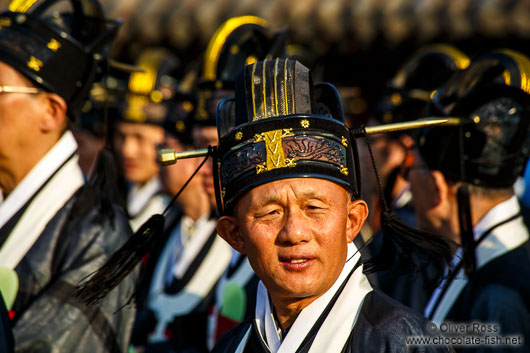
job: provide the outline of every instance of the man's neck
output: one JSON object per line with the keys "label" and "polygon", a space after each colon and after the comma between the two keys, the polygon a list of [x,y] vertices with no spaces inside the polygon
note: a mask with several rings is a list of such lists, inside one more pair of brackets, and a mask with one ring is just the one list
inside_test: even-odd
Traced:
{"label": "man's neck", "polygon": [[[470,195],[471,216],[472,226],[475,227],[480,220],[493,208],[499,204],[511,198],[514,195],[509,195],[501,197],[492,198],[480,196],[475,194]],[[448,220],[448,225],[447,229],[449,230],[446,236],[460,246],[461,242],[460,229],[458,217],[458,205],[455,197],[455,210],[452,215],[452,219]],[[457,247],[454,247],[453,251],[456,251]]]}
{"label": "man's neck", "polygon": [[272,298],[271,298],[275,313],[279,324],[281,328],[284,332],[290,328],[293,324],[301,311],[319,297],[312,297],[310,298],[306,298],[294,300],[288,300],[290,299],[283,300],[276,297],[276,301]]}

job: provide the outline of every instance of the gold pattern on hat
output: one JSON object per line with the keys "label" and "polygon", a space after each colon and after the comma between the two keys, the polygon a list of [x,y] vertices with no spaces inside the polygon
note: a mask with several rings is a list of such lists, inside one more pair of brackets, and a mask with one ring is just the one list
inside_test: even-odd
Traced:
{"label": "gold pattern on hat", "polygon": [[56,39],[52,38],[50,41],[49,43],[48,41],[47,47],[51,50],[55,52],[61,47],[61,44]]}
{"label": "gold pattern on hat", "polygon": [[32,55],[27,63],[27,66],[35,71],[40,71],[41,67],[43,66],[43,62],[33,56]]}
{"label": "gold pattern on hat", "polygon": [[241,131],[238,131],[235,135],[235,137],[236,141],[240,141],[242,139],[243,135]]}
{"label": "gold pattern on hat", "polygon": [[10,27],[12,23],[12,22],[10,18],[1,18],[0,21],[0,29],[1,29],[5,27]]}
{"label": "gold pattern on hat", "polygon": [[345,166],[340,165],[340,171],[342,174],[347,176],[349,173],[348,168],[344,167]]}
{"label": "gold pattern on hat", "polygon": [[37,0],[12,0],[8,7],[9,11],[25,13],[36,1]]}
{"label": "gold pattern on hat", "polygon": [[303,128],[308,128],[310,125],[309,121],[306,119],[305,119],[300,122],[300,123]]}
{"label": "gold pattern on hat", "polygon": [[342,137],[342,145],[346,147],[348,147],[348,141],[343,135]]}
{"label": "gold pattern on hat", "polygon": [[253,65],[252,63],[251,85],[251,89],[253,108],[253,119],[254,121],[257,120],[256,106],[254,84],[255,71],[256,67],[256,63],[254,63]]}
{"label": "gold pattern on hat", "polygon": [[254,135],[255,140],[254,143],[265,142],[266,158],[266,162],[257,166],[256,167],[256,174],[258,174],[280,168],[289,167],[294,167],[296,164],[294,159],[285,158],[282,142],[284,137],[295,136],[292,132],[292,128],[288,129],[284,129],[274,130]]}

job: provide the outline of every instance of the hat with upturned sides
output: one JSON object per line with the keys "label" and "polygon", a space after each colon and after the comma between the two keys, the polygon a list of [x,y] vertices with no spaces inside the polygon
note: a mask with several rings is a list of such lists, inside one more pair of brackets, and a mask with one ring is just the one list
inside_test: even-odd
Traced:
{"label": "hat with upturned sides", "polygon": [[178,82],[176,77],[177,71],[180,65],[177,57],[167,50],[163,48],[148,48],[141,53],[135,65],[143,71],[133,72],[129,78],[125,103],[121,106],[120,120],[129,123],[149,124],[162,126],[172,104],[172,100],[175,96],[178,90]]}
{"label": "hat with upturned sides", "polygon": [[[220,141],[218,145],[199,150],[177,152],[170,149],[164,149],[159,152],[160,162],[165,165],[174,164],[178,159],[203,157],[202,166],[212,155],[216,198],[220,215],[231,214],[238,199],[251,189],[269,182],[290,178],[317,178],[331,181],[345,188],[355,199],[360,197],[360,168],[355,138],[386,131],[383,127],[372,128],[371,132],[364,128],[349,129],[345,126],[341,101],[334,86],[327,83],[313,84],[310,70],[297,61],[286,57],[252,63],[242,68],[235,79],[235,97],[225,98],[217,105],[217,128]],[[163,228],[163,215],[154,215],[128,241],[93,277],[80,287],[78,294],[90,303],[99,301],[122,279],[129,273],[151,247]],[[427,253],[431,262],[441,262],[441,269],[445,268],[444,259],[451,258],[448,244],[441,237],[413,231],[395,222],[393,230],[401,231],[402,241]],[[414,122],[413,125],[385,127],[390,129],[418,127],[429,123]]]}
{"label": "hat with upturned sides", "polygon": [[453,124],[435,129],[423,129],[418,140],[418,147],[423,158],[429,167],[441,171],[453,180],[490,188],[504,188],[512,186],[518,176],[523,172],[530,153],[529,127],[530,121],[530,60],[522,54],[511,50],[498,50],[475,58],[466,70],[457,74],[435,95],[432,107],[433,113],[455,118]]}
{"label": "hat with upturned sides", "polygon": [[68,114],[73,117],[78,114],[87,97],[92,84],[106,72],[108,51],[117,33],[119,22],[105,19],[102,8],[96,0],[13,0],[6,11],[0,13],[0,60],[8,64],[26,76],[38,86],[62,96],[68,105]]}
{"label": "hat with upturned sides", "polygon": [[169,105],[169,111],[163,123],[164,130],[178,139],[183,144],[189,146],[193,146],[192,131],[192,120],[194,111],[196,104],[196,95],[185,93],[178,91],[172,99]]}
{"label": "hat with upturned sides", "polygon": [[433,100],[432,111],[441,115],[450,117],[450,124],[436,129],[425,129],[420,132],[417,143],[419,151],[427,166],[432,170],[440,170],[449,180],[464,182],[458,186],[457,195],[461,241],[462,240],[464,268],[469,277],[476,268],[475,250],[476,246],[472,228],[469,184],[490,189],[500,189],[511,188],[519,175],[523,174],[530,152],[530,81],[530,60],[522,54],[511,50],[499,50],[474,58],[466,70],[459,73],[449,80],[445,86],[438,91]]}
{"label": "hat with upturned sides", "polygon": [[194,117],[194,123],[198,125],[215,126],[216,122],[216,107],[219,100],[233,95],[236,74],[245,66],[266,58],[279,56],[283,52],[285,33],[273,33],[267,21],[255,16],[240,16],[228,19],[216,31],[210,40],[204,56],[202,71],[199,83],[197,107]]}
{"label": "hat with upturned sides", "polygon": [[256,186],[279,179],[312,177],[326,179],[336,183],[351,191],[354,196],[359,197],[359,169],[356,146],[345,125],[339,96],[334,86],[326,83],[313,84],[309,70],[296,60],[278,58],[254,63],[245,67],[236,78],[235,98],[222,100],[218,108],[218,131],[220,142],[218,148],[220,186],[218,191],[219,207],[228,211],[240,196]]}
{"label": "hat with upturned sides", "polygon": [[423,47],[414,53],[404,64],[389,83],[375,110],[374,117],[379,123],[394,123],[413,120],[425,117],[432,98],[437,90],[455,73],[466,68],[471,60],[462,52],[453,46],[441,44],[436,44]]}

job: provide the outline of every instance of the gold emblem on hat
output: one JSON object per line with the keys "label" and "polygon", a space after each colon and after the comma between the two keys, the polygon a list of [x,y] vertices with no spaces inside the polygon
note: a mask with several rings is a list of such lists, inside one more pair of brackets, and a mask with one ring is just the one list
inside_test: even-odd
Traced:
{"label": "gold emblem on hat", "polygon": [[342,174],[347,176],[349,173],[348,168],[344,167],[345,166],[340,165],[340,171]]}
{"label": "gold emblem on hat", "polygon": [[255,140],[254,143],[265,142],[266,158],[266,162],[256,166],[256,173],[258,174],[275,169],[287,167],[294,167],[296,164],[294,159],[285,158],[284,152],[282,144],[283,138],[293,136],[292,129],[282,129],[265,132],[254,136]]}
{"label": "gold emblem on hat", "polygon": [[43,66],[43,62],[33,56],[31,56],[27,64],[27,66],[35,71],[40,71],[41,67]]}
{"label": "gold emblem on hat", "polygon": [[12,22],[10,18],[1,18],[0,21],[0,29],[1,29],[5,27],[10,27],[12,23]]}
{"label": "gold emblem on hat", "polygon": [[47,47],[51,50],[55,52],[61,47],[61,44],[55,39],[53,37],[47,45]]}
{"label": "gold emblem on hat", "polygon": [[310,125],[309,121],[306,119],[305,119],[300,122],[300,123],[303,128],[308,128]]}
{"label": "gold emblem on hat", "polygon": [[237,142],[238,141],[242,139],[243,135],[241,131],[239,131],[235,134],[235,138]]}
{"label": "gold emblem on hat", "polygon": [[348,141],[343,135],[342,137],[342,145],[346,147],[348,147]]}

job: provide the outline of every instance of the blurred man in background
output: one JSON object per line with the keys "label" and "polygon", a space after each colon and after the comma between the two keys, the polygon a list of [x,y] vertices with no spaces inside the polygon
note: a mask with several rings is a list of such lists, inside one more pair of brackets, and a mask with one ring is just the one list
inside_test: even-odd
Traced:
{"label": "blurred man in background", "polygon": [[132,228],[134,232],[152,215],[163,211],[168,202],[167,197],[163,195],[160,189],[159,168],[157,161],[157,147],[163,142],[164,134],[162,124],[168,112],[168,103],[176,91],[176,79],[171,76],[177,68],[178,62],[176,58],[163,49],[154,48],[143,51],[136,64],[145,71],[132,73],[129,81],[126,101],[122,108],[114,129],[114,146],[125,181],[126,202]]}
{"label": "blurred man in background", "polygon": [[[529,232],[523,221],[513,187],[516,179],[523,171],[528,159],[530,148],[530,91],[526,79],[530,73],[530,61],[520,53],[503,49],[474,58],[466,70],[455,75],[434,98],[433,110],[453,118],[452,126],[424,130],[419,136],[415,160],[410,172],[411,187],[419,227],[438,233],[457,244],[453,249],[454,257],[444,279],[432,295],[425,309],[425,315],[438,325],[445,321],[468,323],[479,322],[492,325],[497,336],[513,336],[519,341],[512,345],[502,343],[492,348],[496,351],[527,351],[530,337],[530,286],[528,280],[530,273],[530,257]],[[489,345],[472,347],[474,351],[491,351]]]}
{"label": "blurred man in background", "polygon": [[133,289],[133,277],[129,275],[97,306],[89,307],[72,296],[78,282],[96,270],[131,234],[123,211],[100,183],[86,184],[78,164],[77,145],[68,127],[69,121],[77,116],[95,79],[103,74],[108,50],[118,28],[118,22],[106,20],[97,1],[64,1],[46,0],[34,2],[12,2],[8,10],[0,13],[0,82],[2,91],[0,95],[0,185],[4,199],[0,206],[0,265],[17,271],[20,286],[10,314],[17,351],[40,352],[115,352],[127,349],[134,312],[130,307],[122,308]]}

